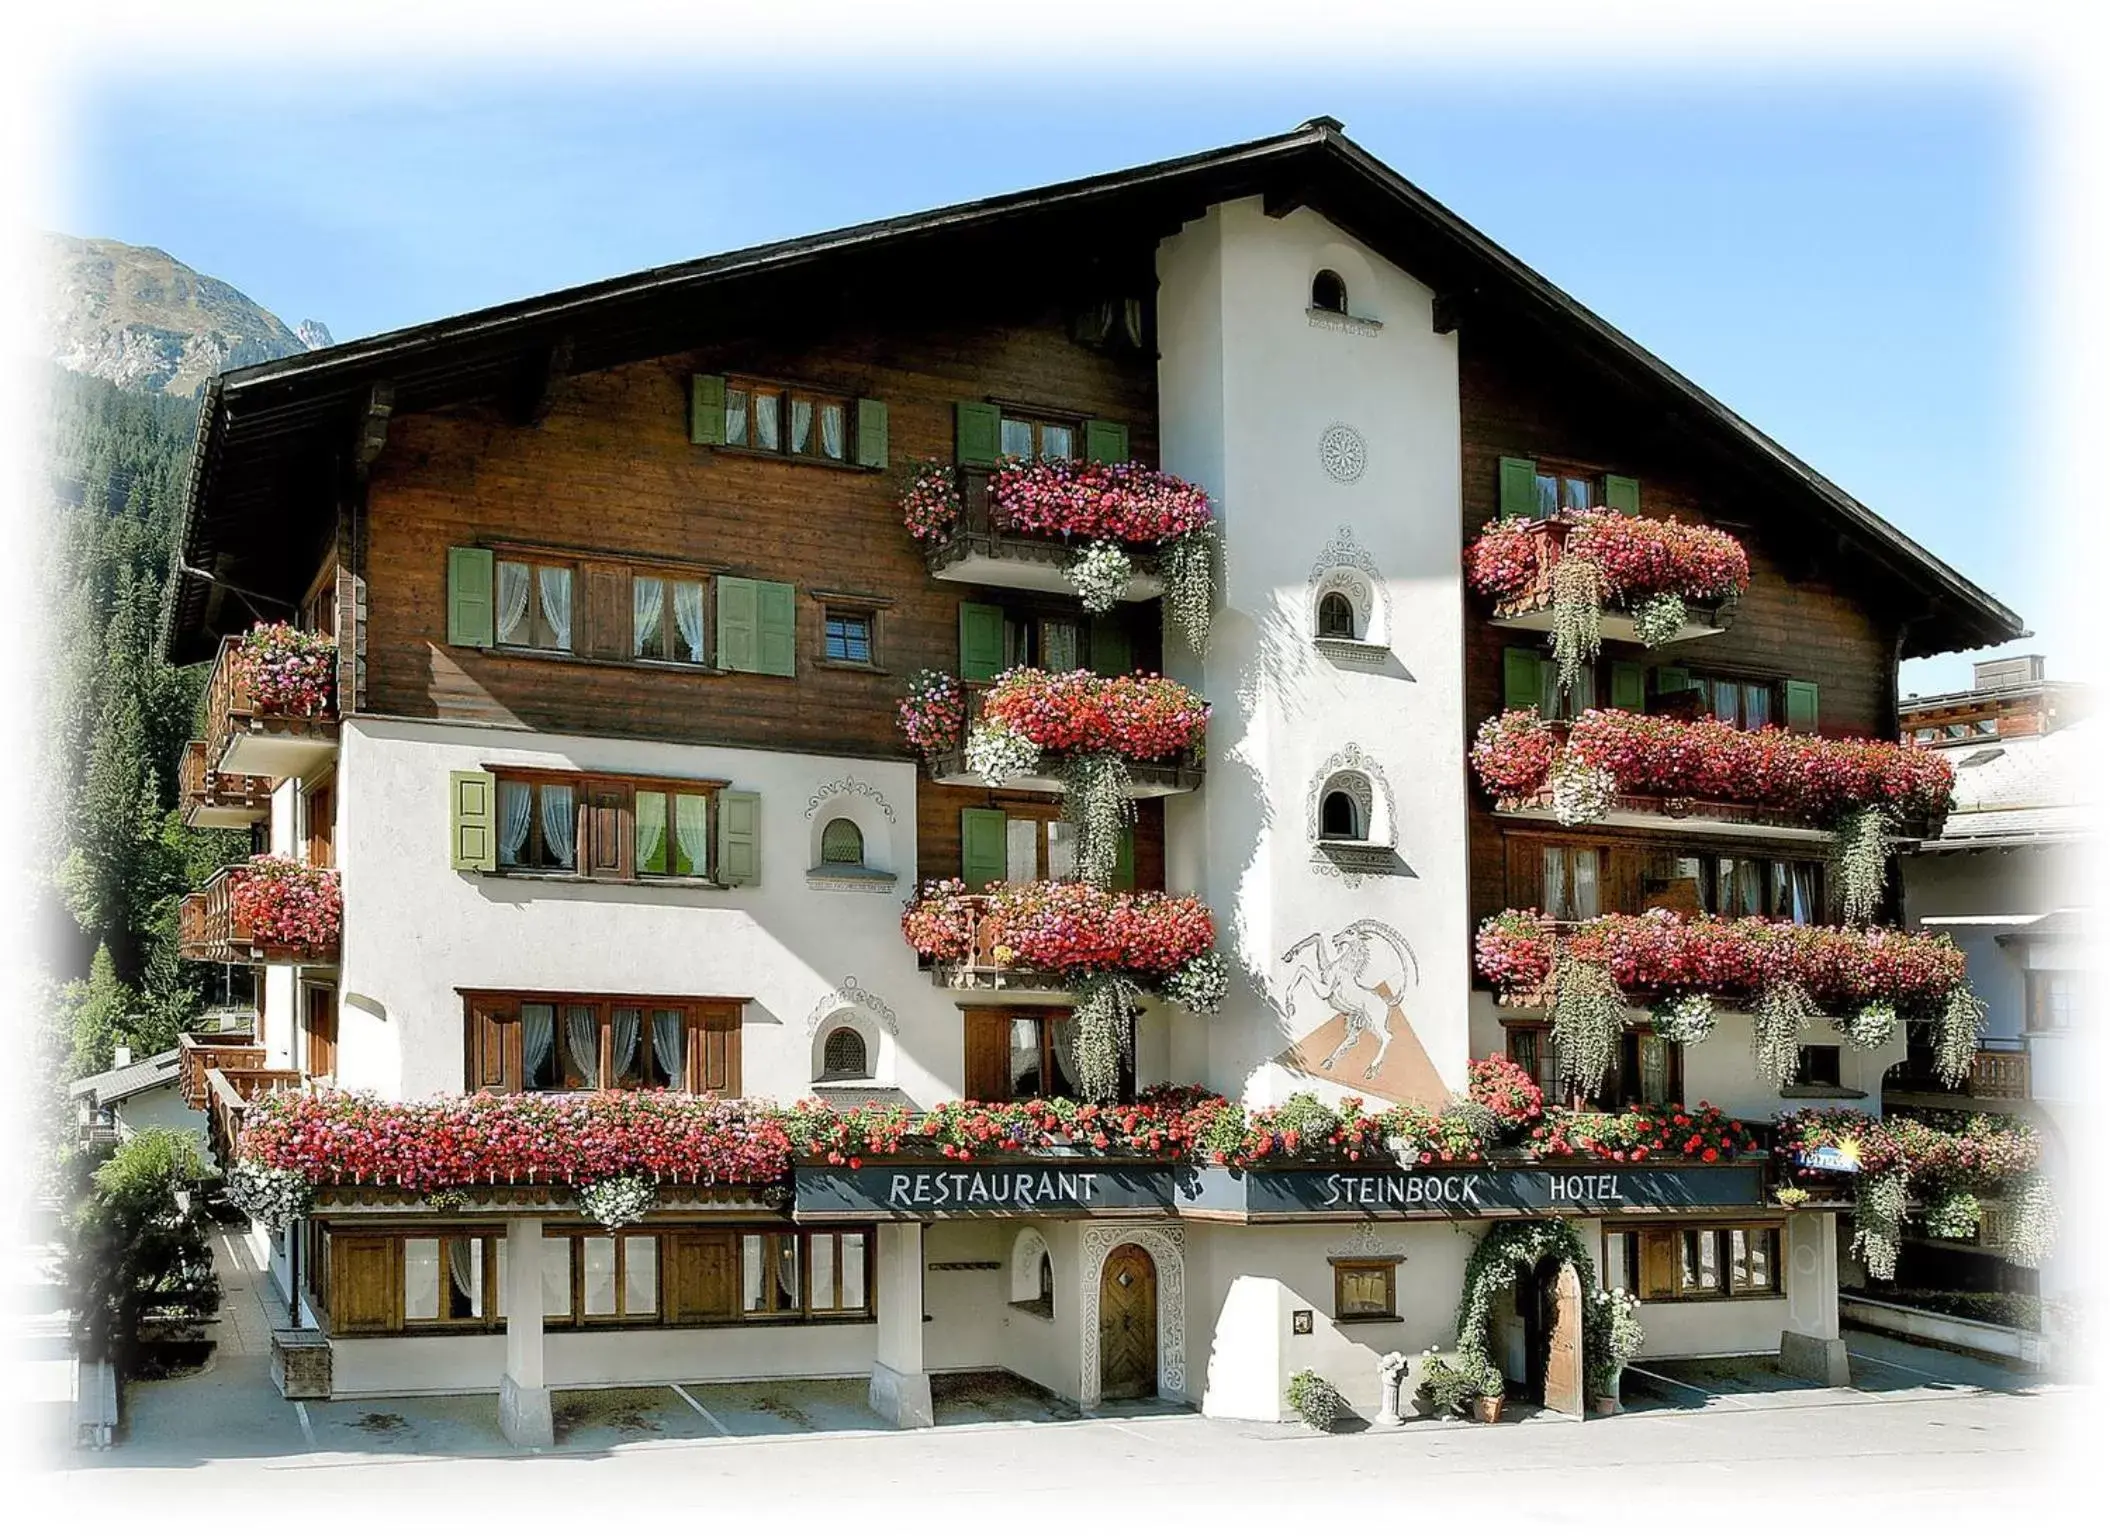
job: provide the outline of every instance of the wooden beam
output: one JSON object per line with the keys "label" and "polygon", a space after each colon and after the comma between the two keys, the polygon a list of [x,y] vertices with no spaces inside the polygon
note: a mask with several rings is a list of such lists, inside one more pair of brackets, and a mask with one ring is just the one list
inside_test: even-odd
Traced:
{"label": "wooden beam", "polygon": [[1449,334],[1457,331],[1476,289],[1462,289],[1437,292],[1432,303],[1432,331],[1437,334]]}
{"label": "wooden beam", "polygon": [[363,480],[385,446],[394,397],[393,385],[387,381],[379,381],[371,386],[355,438],[354,463],[356,475]]}
{"label": "wooden beam", "polygon": [[513,414],[520,426],[538,427],[546,418],[563,383],[571,371],[574,344],[572,334],[566,333],[536,355],[527,371]]}
{"label": "wooden beam", "polygon": [[1263,199],[1263,211],[1270,219],[1279,219],[1310,204],[1311,190],[1307,183],[1299,182],[1285,188],[1272,189],[1265,193]]}

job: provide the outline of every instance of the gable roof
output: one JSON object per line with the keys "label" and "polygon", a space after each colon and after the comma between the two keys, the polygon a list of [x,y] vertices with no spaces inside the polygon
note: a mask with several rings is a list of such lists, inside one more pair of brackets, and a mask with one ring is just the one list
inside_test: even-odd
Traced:
{"label": "gable roof", "polygon": [[170,1049],[106,1072],[72,1081],[69,1097],[76,1099],[86,1097],[91,1099],[93,1107],[98,1108],[155,1088],[173,1084],[180,1075],[180,1049]]}
{"label": "gable roof", "polygon": [[177,663],[207,658],[221,635],[244,627],[274,602],[279,617],[297,603],[320,560],[335,497],[367,419],[532,394],[548,371],[584,373],[689,350],[762,315],[801,318],[849,311],[860,299],[939,272],[956,284],[964,271],[1088,269],[1106,264],[1109,252],[1145,250],[1215,204],[1259,195],[1275,213],[1306,205],[1461,306],[1466,326],[1495,316],[1549,333],[1652,410],[1673,419],[1757,480],[1773,482],[1922,606],[1905,633],[1905,656],[2005,643],[2026,633],[2018,615],[1347,138],[1333,118],[1317,118],[1285,134],[1131,169],[650,269],[230,372],[207,385],[194,452],[166,647]]}

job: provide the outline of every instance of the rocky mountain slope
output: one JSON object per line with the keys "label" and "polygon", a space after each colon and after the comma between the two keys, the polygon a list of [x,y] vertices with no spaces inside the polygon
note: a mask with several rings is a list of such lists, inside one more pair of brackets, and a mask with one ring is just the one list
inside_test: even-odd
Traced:
{"label": "rocky mountain slope", "polygon": [[305,319],[296,331],[225,282],[201,274],[158,249],[49,233],[45,236],[46,270],[40,314],[46,355],[65,369],[105,380],[124,389],[194,397],[214,373],[327,346],[332,338],[320,322]]}

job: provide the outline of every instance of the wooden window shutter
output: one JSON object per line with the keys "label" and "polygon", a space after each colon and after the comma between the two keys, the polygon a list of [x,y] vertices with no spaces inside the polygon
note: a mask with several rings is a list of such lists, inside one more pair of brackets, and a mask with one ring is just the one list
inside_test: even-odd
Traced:
{"label": "wooden window shutter", "polygon": [[1125,676],[1132,670],[1133,658],[1131,640],[1125,623],[1115,614],[1094,615],[1090,622],[1090,649],[1092,670],[1099,675],[1109,677]]}
{"label": "wooden window shutter", "polygon": [[1534,518],[1538,515],[1538,501],[1535,460],[1503,457],[1499,465],[1499,510],[1501,515]]}
{"label": "wooden window shutter", "polygon": [[1000,411],[995,405],[976,401],[959,401],[955,403],[956,457],[958,464],[977,467],[995,467],[1000,451]]}
{"label": "wooden window shutter", "polygon": [[884,470],[888,465],[888,412],[885,402],[871,399],[859,399],[856,403],[856,434],[857,438],[856,461],[860,466]]}
{"label": "wooden window shutter", "polygon": [[1605,505],[1610,510],[1632,516],[1639,516],[1641,512],[1641,488],[1638,479],[1623,476],[1605,475],[1604,480]]}
{"label": "wooden window shutter", "polygon": [[1112,880],[1112,888],[1117,891],[1133,891],[1136,887],[1135,841],[1134,828],[1130,826],[1122,829],[1117,846],[1117,854]]}
{"label": "wooden window shutter", "polygon": [[759,581],[753,583],[756,594],[756,657],[753,671],[768,675],[790,677],[796,674],[796,599],[794,586],[786,583]]}
{"label": "wooden window shutter", "polygon": [[1644,712],[1646,704],[1646,679],[1644,667],[1639,663],[1614,660],[1611,664],[1610,703],[1612,708],[1637,713]]}
{"label": "wooden window shutter", "polygon": [[962,679],[969,681],[993,680],[1005,670],[1005,625],[1003,609],[992,605],[962,602],[959,609],[960,667]]}
{"label": "wooden window shutter", "polygon": [[739,1318],[737,1281],[738,1233],[706,1231],[668,1234],[662,1238],[665,1293],[669,1302],[669,1321],[677,1324],[733,1320]]}
{"label": "wooden window shutter", "polygon": [[970,892],[979,893],[987,884],[1004,882],[1007,875],[1006,815],[1002,810],[968,807],[961,811],[961,876]]}
{"label": "wooden window shutter", "polygon": [[724,439],[726,381],[722,375],[692,375],[690,389],[690,438],[694,445],[721,445]]}
{"label": "wooden window shutter", "polygon": [[964,1062],[963,1081],[966,1099],[980,1102],[1002,1102],[1010,1098],[1009,1065],[1009,1018],[1002,1010],[970,1009],[964,1013]]}
{"label": "wooden window shutter", "polygon": [[493,552],[487,549],[471,547],[455,547],[448,552],[448,644],[467,646],[488,646],[494,643]]}
{"label": "wooden window shutter", "polygon": [[1652,1229],[1640,1232],[1640,1294],[1645,1298],[1663,1298],[1675,1294],[1675,1279],[1677,1255],[1677,1232],[1669,1228]]}
{"label": "wooden window shutter", "polygon": [[608,782],[588,782],[583,795],[586,823],[583,841],[584,870],[589,876],[628,878],[634,873],[631,827],[631,793],[627,785]]}
{"label": "wooden window shutter", "polygon": [[725,790],[718,793],[718,866],[716,877],[720,884],[730,886],[759,885],[759,792]]}
{"label": "wooden window shutter", "polygon": [[718,667],[733,671],[756,671],[758,666],[759,648],[758,598],[756,581],[746,578],[719,576],[716,580]]}
{"label": "wooden window shutter", "polygon": [[330,1244],[329,1303],[331,1331],[337,1333],[388,1332],[397,1326],[398,1268],[394,1238],[332,1231]]}
{"label": "wooden window shutter", "polygon": [[1129,461],[1129,432],[1126,423],[1094,419],[1085,422],[1085,456],[1089,461],[1104,463],[1124,463]]}
{"label": "wooden window shutter", "polygon": [[1817,684],[1807,681],[1789,680],[1782,684],[1785,710],[1785,724],[1790,731],[1814,733],[1819,729],[1819,694]]}
{"label": "wooden window shutter", "polygon": [[729,1097],[737,1097],[742,1089],[741,1045],[742,1010],[738,1003],[714,1005],[700,1009],[690,1044],[690,1091]]}
{"label": "wooden window shutter", "polygon": [[1503,652],[1504,709],[1538,708],[1542,696],[1542,658],[1534,649],[1507,646]]}
{"label": "wooden window shutter", "polygon": [[581,567],[583,591],[583,633],[580,654],[607,659],[627,659],[633,654],[635,637],[630,573],[627,568],[588,564]]}
{"label": "wooden window shutter", "polygon": [[454,771],[450,774],[451,842],[451,868],[490,872],[496,869],[495,794],[495,777],[492,773],[477,771]]}
{"label": "wooden window shutter", "polygon": [[472,1007],[470,1030],[472,1087],[497,1092],[518,1092],[524,1083],[524,1059],[523,1038],[517,999],[492,999]]}

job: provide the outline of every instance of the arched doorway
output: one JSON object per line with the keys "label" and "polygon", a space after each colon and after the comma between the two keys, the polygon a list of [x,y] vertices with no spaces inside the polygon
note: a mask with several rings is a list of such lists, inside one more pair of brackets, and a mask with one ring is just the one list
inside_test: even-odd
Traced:
{"label": "arched doorway", "polygon": [[1518,1266],[1515,1307],[1524,1324],[1526,1347],[1525,1397],[1553,1411],[1580,1417],[1583,1413],[1582,1291],[1574,1265],[1553,1254],[1540,1258],[1528,1272]]}
{"label": "arched doorway", "polygon": [[1105,1260],[1100,1283],[1099,1332],[1100,1397],[1104,1400],[1150,1397],[1158,1393],[1158,1357],[1157,1269],[1149,1253],[1140,1245],[1129,1243],[1114,1248]]}

